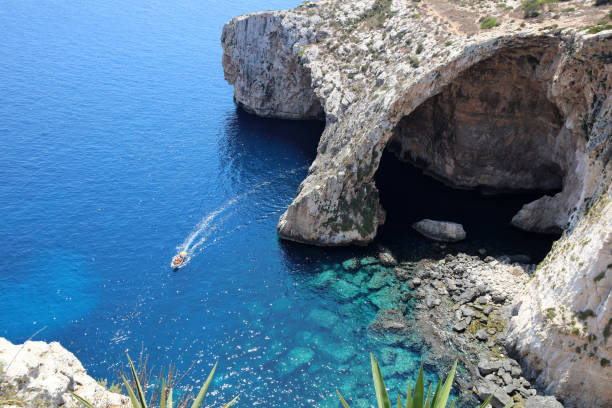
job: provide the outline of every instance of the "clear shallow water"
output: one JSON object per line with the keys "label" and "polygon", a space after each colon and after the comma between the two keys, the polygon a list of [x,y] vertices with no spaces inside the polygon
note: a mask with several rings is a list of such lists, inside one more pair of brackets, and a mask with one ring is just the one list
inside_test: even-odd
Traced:
{"label": "clear shallow water", "polygon": [[[368,351],[379,353],[394,389],[416,368],[420,347],[418,339],[391,350],[365,330],[376,312],[376,302],[393,301],[392,280],[373,290],[362,286],[381,270],[371,267],[349,275],[338,264],[353,255],[365,256],[375,248],[321,249],[281,242],[276,238],[276,220],[290,201],[314,156],[322,124],[259,119],[235,110],[231,89],[222,78],[220,38],[221,26],[233,16],[256,10],[290,8],[298,1],[182,1],[170,3],[156,1],[64,2],[7,1],[0,8],[0,235],[0,335],[19,343],[44,327],[35,339],[60,342],[77,355],[93,376],[113,379],[123,364],[125,350],[136,356],[142,346],[156,368],[173,362],[184,372],[194,361],[198,362],[184,381],[193,385],[203,378],[217,358],[221,362],[216,383],[225,387],[208,402],[219,402],[241,392],[241,406],[338,406],[333,390],[337,387],[348,397],[370,397]],[[174,274],[167,265],[179,246],[211,215],[215,215],[191,244],[206,237],[187,266]],[[381,240],[409,250],[409,256],[419,258],[430,245],[403,229],[386,233]],[[381,290],[387,296],[371,298]],[[428,367],[430,378],[436,367]]]}

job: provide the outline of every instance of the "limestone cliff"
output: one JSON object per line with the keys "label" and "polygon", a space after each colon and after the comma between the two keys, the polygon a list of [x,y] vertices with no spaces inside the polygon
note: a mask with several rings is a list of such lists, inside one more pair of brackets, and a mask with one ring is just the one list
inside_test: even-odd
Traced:
{"label": "limestone cliff", "polygon": [[[371,241],[386,217],[373,179],[385,148],[453,187],[491,190],[558,190],[524,206],[511,220],[516,227],[541,232],[565,232],[557,247],[578,246],[587,238],[592,243],[584,251],[576,250],[570,267],[556,248],[530,284],[510,330],[516,348],[541,384],[576,406],[602,407],[612,405],[612,392],[597,385],[610,378],[611,349],[603,332],[610,319],[609,241],[612,213],[604,198],[610,195],[612,142],[612,36],[609,6],[595,7],[585,0],[542,5],[537,18],[526,19],[518,1],[494,2],[427,0],[420,2],[393,0],[318,1],[302,3],[296,10],[258,13],[233,19],[224,27],[222,39],[226,77],[235,87],[235,97],[240,106],[256,114],[300,119],[319,116],[319,105],[327,123],[315,159],[294,200],[277,224],[281,238],[321,245],[363,244]],[[579,335],[565,333],[558,324],[547,321],[541,307],[564,307],[568,315],[593,310],[585,328],[578,325]],[[574,343],[591,338],[591,350],[576,357]],[[558,282],[546,282],[546,274],[555,275]],[[603,270],[609,270],[601,279],[595,280]],[[598,213],[596,223],[587,220]]]}
{"label": "limestone cliff", "polygon": [[83,406],[70,394],[73,392],[89,401],[97,408],[126,408],[131,406],[127,397],[107,390],[96,382],[92,377],[88,376],[80,361],[71,353],[56,342],[48,343],[37,341],[28,341],[22,345],[14,345],[4,338],[0,338],[0,401],[2,406],[24,406],[36,408],[41,407],[54,407],[79,408]]}

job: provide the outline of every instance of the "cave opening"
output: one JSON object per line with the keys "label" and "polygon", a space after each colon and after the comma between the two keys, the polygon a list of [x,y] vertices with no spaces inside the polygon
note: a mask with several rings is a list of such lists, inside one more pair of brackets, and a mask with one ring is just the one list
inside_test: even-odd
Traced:
{"label": "cave opening", "polygon": [[556,106],[548,100],[541,65],[550,63],[544,51],[536,49],[513,49],[478,63],[460,75],[450,84],[398,121],[382,157],[375,178],[382,205],[387,212],[387,219],[379,234],[381,240],[389,243],[408,239],[415,244],[413,250],[422,253],[424,246],[436,250],[441,245],[423,244],[424,239],[411,229],[411,224],[423,218],[458,222],[464,225],[467,235],[466,241],[447,245],[448,249],[475,254],[483,247],[491,255],[526,254],[535,262],[542,260],[557,235],[543,235],[520,230],[510,225],[510,221],[523,205],[546,195],[554,195],[562,189],[567,166],[556,148],[559,136],[564,128],[564,120]]}

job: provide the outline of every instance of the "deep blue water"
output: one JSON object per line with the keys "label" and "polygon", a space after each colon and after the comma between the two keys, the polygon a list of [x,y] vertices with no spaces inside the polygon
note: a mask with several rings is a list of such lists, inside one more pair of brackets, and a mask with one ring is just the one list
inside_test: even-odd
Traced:
{"label": "deep blue water", "polygon": [[[394,306],[397,284],[377,265],[349,274],[338,264],[351,256],[373,254],[376,248],[320,249],[278,241],[275,228],[278,217],[290,202],[314,157],[322,124],[259,119],[237,110],[232,100],[232,88],[223,80],[220,40],[221,26],[233,16],[257,10],[290,8],[298,4],[296,0],[158,1],[19,1],[3,1],[0,7],[0,301],[0,335],[19,343],[41,329],[34,339],[60,342],[77,356],[93,376],[115,379],[118,370],[125,367],[125,350],[136,356],[142,347],[155,368],[174,362],[180,372],[197,363],[183,382],[193,386],[207,374],[215,360],[220,360],[216,390],[209,402],[219,402],[241,392],[240,406],[338,406],[334,391],[337,386],[360,407],[370,396],[368,351],[382,356],[390,388],[397,389],[415,371],[421,349],[418,341],[389,347],[365,331],[380,305]],[[440,251],[408,230],[386,234],[380,239],[415,258],[428,251]],[[190,249],[198,245],[188,265],[176,273],[169,269],[170,258],[193,233]],[[374,277],[387,279],[382,287],[365,285]]]}

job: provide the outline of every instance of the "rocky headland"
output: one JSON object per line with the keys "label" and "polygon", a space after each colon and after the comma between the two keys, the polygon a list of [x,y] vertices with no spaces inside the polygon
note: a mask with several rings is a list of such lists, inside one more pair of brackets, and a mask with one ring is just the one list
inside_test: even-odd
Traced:
{"label": "rocky headland", "polygon": [[[504,337],[508,349],[520,361],[525,377],[546,393],[558,396],[567,406],[603,407],[612,405],[612,381],[610,335],[612,328],[612,164],[612,25],[609,5],[594,6],[591,1],[549,2],[524,2],[477,2],[373,0],[325,1],[303,3],[294,10],[256,13],[234,18],[222,29],[223,64],[227,81],[234,85],[235,101],[246,110],[261,116],[297,119],[323,118],[326,124],[315,159],[294,200],[280,220],[277,228],[282,238],[319,245],[365,244],[372,241],[385,218],[374,177],[385,149],[422,169],[425,173],[453,187],[487,192],[556,191],[526,205],[509,221],[518,228],[543,233],[563,233],[546,258],[508,298],[512,305]],[[487,380],[507,388],[503,373]],[[444,278],[453,276],[454,269],[444,269]],[[461,333],[469,332],[465,317]],[[489,327],[477,330],[483,338]]]}
{"label": "rocky headland", "polygon": [[88,375],[79,360],[70,352],[64,348],[57,342],[47,343],[39,341],[28,341],[21,345],[13,344],[4,338],[0,338],[0,406],[10,408],[24,407],[39,408],[61,407],[72,408],[80,408],[84,406],[71,395],[74,393],[89,401],[97,408],[126,408],[131,407],[128,397],[109,391]]}

